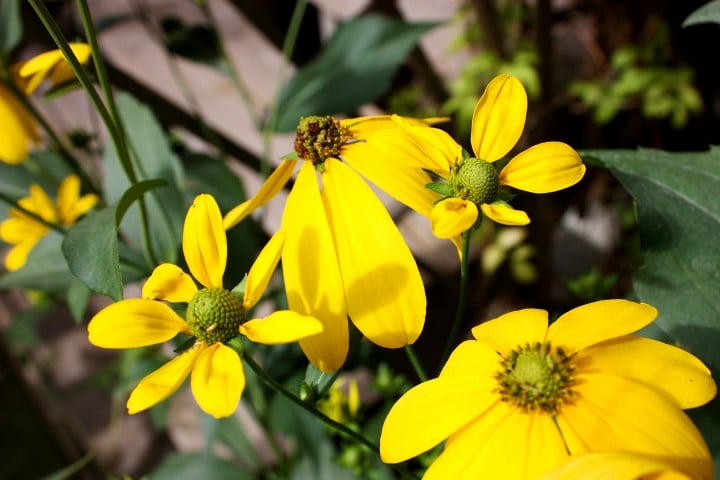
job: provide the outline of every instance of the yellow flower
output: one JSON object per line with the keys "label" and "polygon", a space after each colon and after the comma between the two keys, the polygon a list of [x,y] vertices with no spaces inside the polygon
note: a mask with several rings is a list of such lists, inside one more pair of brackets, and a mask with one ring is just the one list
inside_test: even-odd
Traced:
{"label": "yellow flower", "polygon": [[464,158],[461,147],[446,132],[433,128],[422,128],[397,120],[427,153],[428,157],[422,166],[447,179],[446,183],[434,183],[429,186],[442,195],[433,199],[434,204],[430,214],[433,232],[440,238],[453,238],[471,228],[476,222],[480,211],[495,222],[507,225],[526,225],[531,221],[525,212],[513,209],[507,202],[509,195],[503,187],[507,186],[533,193],[547,193],[566,188],[578,182],[584,176],[585,168],[578,154],[567,144],[560,142],[546,142],[531,147],[515,156],[499,172],[493,163],[508,154],[518,141],[523,131],[527,109],[527,95],[521,83],[511,75],[499,75],[490,82],[476,105],[473,115],[471,134],[471,143],[475,157]]}
{"label": "yellow flower", "polygon": [[360,396],[358,382],[354,379],[346,380],[341,378],[335,381],[328,392],[327,397],[317,402],[318,410],[337,422],[346,424],[356,419],[360,405]]}
{"label": "yellow flower", "polygon": [[[99,198],[93,194],[80,195],[80,178],[73,174],[65,178],[60,184],[57,194],[57,205],[53,202],[39,185],[34,184],[30,185],[30,196],[23,198],[18,201],[19,206],[50,224],[65,226],[73,225],[79,218],[98,203]],[[50,227],[46,224],[16,208],[10,208],[9,213],[9,218],[0,223],[0,240],[13,245],[5,259],[5,265],[8,270],[12,271],[20,269],[26,262],[28,254],[37,243],[50,231]]]}
{"label": "yellow flower", "polygon": [[[240,356],[225,343],[241,334],[253,341],[265,344],[289,343],[321,332],[322,326],[316,319],[287,310],[274,312],[263,319],[246,320],[246,313],[260,300],[279,260],[283,239],[281,234],[273,236],[261,252],[248,273],[243,299],[222,287],[227,255],[227,242],[220,211],[214,198],[203,193],[195,199],[185,218],[182,246],[186,262],[192,275],[204,288],[198,289],[192,278],[176,265],[164,264],[157,267],[143,287],[141,299],[126,299],[108,306],[95,315],[88,325],[89,342],[103,348],[130,348],[159,344],[170,340],[181,332],[197,338],[192,347],[141,380],[128,399],[127,406],[130,415],[147,409],[164,400],[177,390],[191,372],[191,387],[194,397],[203,411],[217,418],[229,416],[236,410],[245,384],[245,379]],[[187,304],[186,321],[163,301]]]}
{"label": "yellow flower", "polygon": [[[27,95],[31,95],[37,88],[44,79],[49,78],[53,85],[57,85],[74,78],[74,73],[61,51],[56,49],[51,51],[45,52],[15,66],[16,76],[21,87]],[[71,49],[81,64],[86,64],[89,60],[91,56],[91,51],[89,46],[84,43],[70,43]]]}
{"label": "yellow flower", "polygon": [[[396,135],[385,133],[401,130],[388,115],[341,120],[330,117],[306,117],[301,120],[295,141],[296,156],[304,161],[286,203],[281,228],[287,235],[281,258],[289,305],[292,309],[318,318],[324,325],[324,334],[300,341],[301,347],[310,361],[324,372],[336,371],[344,363],[348,349],[348,314],[356,327],[371,341],[385,348],[399,348],[412,343],[417,339],[424,325],[426,302],[423,283],[413,256],[384,206],[360,175],[368,178],[380,188],[409,206],[421,208],[429,204],[435,194],[422,187],[431,180],[423,170],[396,161],[399,156],[407,155],[421,158],[425,154],[413,144]],[[279,192],[294,173],[298,159],[288,159],[280,164],[253,198],[230,211],[225,218],[225,228],[232,227]]]}
{"label": "yellow flower", "polygon": [[608,451],[627,451],[670,463],[698,479],[712,479],[711,457],[700,433],[681,409],[704,405],[717,391],[708,369],[694,356],[678,348],[654,340],[628,335],[652,322],[658,311],[649,305],[622,300],[604,300],[570,310],[548,327],[548,312],[537,309],[525,309],[509,313],[472,328],[473,339],[459,344],[437,378],[417,385],[402,396],[387,415],[379,442],[383,461],[394,464],[418,455],[447,439],[444,450],[424,474],[426,479],[498,478],[509,479],[534,479],[563,463],[569,455]]}
{"label": "yellow flower", "polygon": [[679,470],[670,463],[654,457],[626,452],[599,452],[570,457],[567,462],[557,469],[540,477],[540,480],[574,480],[578,479],[589,480],[693,480],[693,477]]}
{"label": "yellow flower", "polygon": [[30,113],[14,96],[8,88],[0,83],[0,129],[4,133],[0,137],[0,161],[13,165],[22,163],[27,158],[31,146],[40,141],[36,125]]}

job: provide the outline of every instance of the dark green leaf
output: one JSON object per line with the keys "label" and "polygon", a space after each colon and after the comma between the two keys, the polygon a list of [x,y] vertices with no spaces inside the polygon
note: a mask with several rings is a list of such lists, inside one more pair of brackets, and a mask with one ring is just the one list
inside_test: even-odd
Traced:
{"label": "dark green leaf", "polygon": [[79,281],[77,280],[70,283],[68,287],[66,299],[69,309],[76,323],[81,323],[83,319],[91,293],[87,286]]}
{"label": "dark green leaf", "polygon": [[282,91],[279,102],[282,107],[277,119],[276,130],[282,132],[288,132],[295,129],[301,116],[333,114],[353,111],[363,104],[374,101],[386,92],[390,86],[393,75],[423,34],[436,25],[431,23],[413,24],[375,14],[370,14],[348,21],[340,26],[329,40],[325,49],[314,61],[299,70]]}
{"label": "dark green leaf", "polygon": [[4,274],[0,279],[0,288],[18,288],[41,291],[51,293],[64,293],[69,285],[74,279],[68,268],[67,264],[61,250],[62,234],[53,231],[44,237],[32,250],[28,256],[26,264],[19,270]]}
{"label": "dark green leaf", "polygon": [[720,0],[712,0],[690,14],[682,23],[682,27],[686,27],[692,25],[704,23],[720,23]]}
{"label": "dark green leaf", "polygon": [[23,31],[23,25],[20,13],[20,0],[2,0],[0,3],[0,53],[7,55],[22,39]]}
{"label": "dark green leaf", "polygon": [[170,455],[152,472],[151,477],[154,480],[195,480],[199,479],[208,480],[225,480],[229,479],[238,480],[251,480],[255,478],[252,474],[244,471],[234,464],[211,455],[200,452]]}
{"label": "dark green leaf", "polygon": [[659,311],[657,323],[671,338],[697,355],[709,364],[720,367],[720,358],[717,354],[717,346],[720,342],[720,238],[720,196],[714,193],[720,192],[720,149],[714,147],[707,153],[671,153],[653,150],[623,151],[595,151],[583,153],[584,158],[592,163],[596,162],[610,169],[636,200],[643,264],[634,274],[634,286],[639,299],[657,307]]}

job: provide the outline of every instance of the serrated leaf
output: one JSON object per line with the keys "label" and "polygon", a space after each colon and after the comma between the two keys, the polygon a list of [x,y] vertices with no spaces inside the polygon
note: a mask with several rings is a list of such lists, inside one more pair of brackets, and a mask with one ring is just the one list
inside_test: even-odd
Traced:
{"label": "serrated leaf", "polygon": [[279,103],[282,107],[277,120],[276,129],[280,132],[288,132],[295,129],[301,116],[332,114],[353,111],[363,104],[374,101],[388,90],[393,75],[423,34],[437,25],[433,23],[420,23],[412,24],[396,19],[392,19],[376,14],[368,14],[341,24],[328,42],[320,56],[299,71],[285,86],[280,96]]}
{"label": "serrated leaf", "polygon": [[20,12],[20,0],[2,0],[0,3],[0,53],[7,55],[19,43],[22,38],[23,32],[23,25]]}
{"label": "serrated leaf", "polygon": [[720,23],[720,0],[713,0],[693,11],[683,22],[681,27],[686,27],[692,25],[704,23]]}
{"label": "serrated leaf", "polygon": [[656,150],[618,151],[591,151],[582,153],[587,162],[607,166],[636,200],[643,264],[633,275],[635,289],[639,299],[658,308],[659,312],[657,323],[671,338],[716,368],[720,367],[717,342],[720,337],[720,235],[720,197],[715,193],[720,191],[720,148],[714,147],[707,153],[670,153]]}

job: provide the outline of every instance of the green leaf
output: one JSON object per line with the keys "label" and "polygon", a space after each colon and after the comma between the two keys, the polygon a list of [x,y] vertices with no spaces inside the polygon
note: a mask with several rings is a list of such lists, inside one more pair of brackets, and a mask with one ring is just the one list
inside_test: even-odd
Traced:
{"label": "green leaf", "polygon": [[338,375],[338,372],[327,373],[319,370],[313,364],[308,364],[306,370],[304,382],[303,381],[304,386],[309,387],[312,391],[314,396],[313,400],[322,397],[330,388]]}
{"label": "green leaf", "polygon": [[638,218],[643,264],[634,274],[634,286],[639,299],[658,308],[659,312],[657,323],[673,340],[717,368],[720,364],[717,348],[720,337],[720,233],[720,185],[720,148],[714,146],[709,152],[695,153],[673,153],[644,149],[636,151],[591,151],[582,153],[586,161],[608,167],[635,199]]}
{"label": "green leaf", "polygon": [[4,274],[0,279],[0,288],[17,288],[35,290],[51,293],[64,293],[68,285],[74,279],[69,270],[60,248],[62,237],[60,233],[52,231],[42,239],[29,253],[26,264],[19,270]]}
{"label": "green leaf", "polygon": [[387,18],[376,14],[369,14],[343,23],[330,39],[324,51],[312,62],[299,70],[283,89],[279,101],[282,108],[277,119],[276,129],[280,132],[289,132],[295,129],[301,116],[332,114],[353,111],[363,104],[374,101],[388,90],[393,75],[423,34],[437,25],[433,23],[410,24],[400,20]]}
{"label": "green leaf", "polygon": [[690,14],[682,23],[682,27],[704,23],[720,23],[720,0],[714,0],[707,3]]}
{"label": "green leaf", "polygon": [[88,287],[79,280],[74,281],[68,286],[66,299],[68,307],[73,318],[77,324],[81,324],[85,313],[91,293]]}
{"label": "green leaf", "polygon": [[23,25],[20,13],[20,0],[3,0],[0,4],[0,53],[7,55],[19,43],[22,38],[23,32]]}
{"label": "green leaf", "polygon": [[154,480],[194,480],[198,479],[209,480],[224,480],[228,479],[241,480],[251,480],[255,478],[252,474],[244,471],[236,465],[227,461],[202,452],[195,452],[186,454],[174,454],[166,457],[160,465],[152,472],[151,477]]}
{"label": "green leaf", "polygon": [[446,182],[433,182],[425,185],[425,187],[434,192],[442,195],[447,197],[453,195],[453,190],[450,184]]}

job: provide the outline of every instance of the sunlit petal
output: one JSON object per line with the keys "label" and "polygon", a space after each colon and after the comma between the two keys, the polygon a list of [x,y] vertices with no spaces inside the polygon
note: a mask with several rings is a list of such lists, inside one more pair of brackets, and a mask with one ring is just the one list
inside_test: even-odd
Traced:
{"label": "sunlit petal", "polygon": [[524,127],[527,110],[527,96],[525,90],[519,80],[509,75],[498,75],[487,86],[483,94],[476,105],[473,115],[471,134],[471,142],[473,150],[477,158],[491,162],[501,159],[513,148],[520,138]]}
{"label": "sunlit petal", "polygon": [[462,147],[446,132],[437,128],[429,128],[411,123],[407,118],[395,116],[393,118],[408,134],[412,136],[413,140],[422,150],[426,152],[426,157],[417,167],[431,170],[443,178],[449,178],[451,168],[462,156]]}
{"label": "sunlit petal", "polygon": [[561,142],[546,142],[531,147],[514,157],[501,171],[499,177],[500,183],[522,190],[534,193],[547,193],[561,190],[577,183],[583,178],[586,169],[576,151],[566,144]]}
{"label": "sunlit petal", "polygon": [[163,300],[176,303],[188,303],[198,291],[197,287],[192,278],[179,267],[172,264],[166,263],[160,265],[154,269],[151,275],[143,286],[142,291],[142,297],[146,299],[156,300]]}
{"label": "sunlit petal", "polygon": [[105,307],[92,318],[88,325],[88,337],[91,344],[106,348],[127,348],[138,347],[162,343],[171,339],[179,333],[187,330],[187,323],[165,304],[161,302],[144,299],[126,299]]}
{"label": "sunlit petal", "polygon": [[470,201],[457,198],[448,198],[439,202],[433,206],[430,216],[432,230],[435,236],[439,238],[449,239],[460,235],[472,227],[478,219],[478,210],[476,205]]}
{"label": "sunlit petal", "polygon": [[142,379],[132,392],[127,402],[127,409],[130,414],[134,414],[152,407],[172,395],[182,384],[192,369],[197,357],[205,349],[205,344],[198,344],[192,348],[186,351]]}
{"label": "sunlit petal", "polygon": [[524,211],[514,209],[506,204],[498,203],[496,204],[481,204],[481,210],[484,215],[497,223],[512,226],[520,226],[530,224],[530,219]]}
{"label": "sunlit petal", "polygon": [[561,467],[541,476],[539,480],[605,480],[609,479],[618,480],[692,480],[690,476],[676,470],[675,466],[650,456],[625,452],[601,452],[582,455],[573,455]]}
{"label": "sunlit petal", "polygon": [[418,268],[410,251],[385,208],[372,191],[351,168],[334,159],[328,159],[322,174],[323,189],[322,197],[331,227],[346,293],[349,314],[353,322],[366,337],[378,345],[387,348],[397,348],[415,342],[424,325],[426,301],[424,287]]}
{"label": "sunlit petal", "polygon": [[290,343],[322,332],[322,324],[316,319],[312,317],[299,314],[289,310],[277,311],[262,319],[254,319],[245,323],[240,326],[240,333],[244,335],[254,342],[271,345],[276,344]]}
{"label": "sunlit petal", "polygon": [[201,409],[215,418],[221,418],[229,416],[235,412],[239,403],[245,384],[245,376],[239,355],[232,349],[220,343],[209,346],[199,356],[192,371],[191,384],[193,395]]}
{"label": "sunlit petal", "polygon": [[440,377],[457,376],[465,377],[472,376],[476,377],[493,378],[495,373],[501,369],[501,358],[496,351],[491,348],[485,343],[471,340],[468,340],[463,342],[454,349],[445,365],[440,373]]}
{"label": "sunlit petal", "polygon": [[14,165],[22,163],[27,157],[31,146],[40,139],[34,121],[27,110],[4,85],[0,84],[0,126],[3,132],[0,136],[0,161]]}
{"label": "sunlit petal", "polygon": [[243,306],[246,310],[252,308],[261,298],[276,268],[281,256],[285,235],[284,231],[279,231],[274,234],[263,248],[254,262],[248,274],[245,289],[243,301]]}
{"label": "sunlit petal", "polygon": [[564,346],[568,352],[577,352],[593,344],[632,333],[644,327],[653,321],[657,315],[657,310],[649,305],[621,299],[599,301],[580,306],[562,315],[550,326],[547,339],[557,346]]}
{"label": "sunlit petal", "polygon": [[208,194],[202,194],[197,196],[187,212],[184,225],[182,244],[186,262],[191,273],[202,285],[208,288],[223,288],[223,276],[227,259],[227,243],[226,234],[222,224],[222,217],[218,206],[214,198]]}
{"label": "sunlit petal", "polygon": [[479,341],[484,343],[500,354],[505,356],[512,350],[529,343],[544,342],[548,329],[548,312],[540,309],[523,309],[510,312],[488,321],[482,323],[472,329],[473,336]]}

